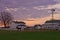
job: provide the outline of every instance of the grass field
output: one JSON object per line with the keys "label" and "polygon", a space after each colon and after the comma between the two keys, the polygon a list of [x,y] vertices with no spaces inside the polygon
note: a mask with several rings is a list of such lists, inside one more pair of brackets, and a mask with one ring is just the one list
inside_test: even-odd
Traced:
{"label": "grass field", "polygon": [[14,32],[10,31],[12,32],[7,31],[9,32],[5,31],[0,31],[0,40],[60,40],[60,32],[59,31],[47,32],[49,31],[45,32],[22,32],[16,31]]}

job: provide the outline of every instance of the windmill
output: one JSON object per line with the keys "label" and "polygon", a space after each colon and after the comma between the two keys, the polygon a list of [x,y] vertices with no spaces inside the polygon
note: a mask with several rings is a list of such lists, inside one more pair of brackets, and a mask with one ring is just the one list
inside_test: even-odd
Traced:
{"label": "windmill", "polygon": [[55,9],[51,9],[52,15],[52,20],[54,20],[54,15]]}
{"label": "windmill", "polygon": [[50,10],[51,12],[51,20],[54,20],[54,15],[55,9],[47,9],[45,10]]}

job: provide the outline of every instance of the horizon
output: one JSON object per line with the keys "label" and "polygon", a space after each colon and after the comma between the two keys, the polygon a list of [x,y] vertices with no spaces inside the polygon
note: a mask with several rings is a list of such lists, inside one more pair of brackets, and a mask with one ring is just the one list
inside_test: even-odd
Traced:
{"label": "horizon", "polygon": [[[43,24],[47,21],[52,19],[51,14],[50,16],[41,18],[35,19],[32,18],[32,19],[20,20],[15,20],[18,21],[22,21],[26,23],[26,25],[31,26],[38,24],[42,25]],[[54,14],[54,20],[60,20],[60,15],[59,17],[60,14]]]}

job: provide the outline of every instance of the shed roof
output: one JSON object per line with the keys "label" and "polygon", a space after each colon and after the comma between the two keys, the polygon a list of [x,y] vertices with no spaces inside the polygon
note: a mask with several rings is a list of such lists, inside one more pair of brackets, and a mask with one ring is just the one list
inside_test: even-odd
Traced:
{"label": "shed roof", "polygon": [[14,21],[14,23],[21,23],[25,24],[25,22],[21,21]]}
{"label": "shed roof", "polygon": [[44,23],[60,23],[60,20],[49,20]]}

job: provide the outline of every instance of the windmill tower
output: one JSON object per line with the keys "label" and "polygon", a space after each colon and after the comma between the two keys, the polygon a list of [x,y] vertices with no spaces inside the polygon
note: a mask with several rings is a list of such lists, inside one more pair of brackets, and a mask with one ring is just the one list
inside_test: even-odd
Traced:
{"label": "windmill tower", "polygon": [[52,15],[52,20],[54,20],[54,15],[55,9],[51,9]]}

